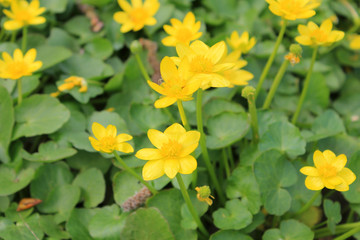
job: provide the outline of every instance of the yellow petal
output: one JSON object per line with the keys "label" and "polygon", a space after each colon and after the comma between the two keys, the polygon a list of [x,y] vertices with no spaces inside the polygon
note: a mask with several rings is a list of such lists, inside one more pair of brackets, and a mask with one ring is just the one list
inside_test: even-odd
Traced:
{"label": "yellow petal", "polygon": [[19,49],[17,49],[15,50],[13,56],[14,54],[14,61],[19,61],[19,62],[23,61],[23,54],[21,50]]}
{"label": "yellow petal", "polygon": [[223,57],[225,52],[226,46],[224,41],[221,41],[211,47],[206,55],[206,58],[210,60],[214,63],[218,63],[221,58]]}
{"label": "yellow petal", "polygon": [[178,71],[174,62],[168,57],[164,57],[160,64],[160,69],[161,75],[164,81],[166,82],[171,80],[172,79],[178,78]]}
{"label": "yellow petal", "polygon": [[125,0],[118,0],[118,3],[121,8],[126,12],[128,12],[132,10],[132,8],[130,4]]}
{"label": "yellow petal", "polygon": [[[190,46],[190,49],[197,53],[197,55],[203,55],[207,54],[208,50],[209,52],[209,47],[203,42],[199,40],[194,41]],[[216,50],[215,47],[214,50]]]}
{"label": "yellow petal", "polygon": [[324,183],[322,181],[320,177],[318,177],[308,176],[307,178],[306,176],[305,185],[306,187],[311,190],[320,190],[324,187]]}
{"label": "yellow petal", "polygon": [[123,133],[124,134],[120,134],[116,137],[116,141],[118,142],[122,142],[129,141],[134,138],[131,136],[131,135]]}
{"label": "yellow petal", "polygon": [[336,156],[333,152],[329,150],[325,150],[323,153],[324,156],[327,162],[328,163],[332,163],[336,160]]}
{"label": "yellow petal", "polygon": [[28,50],[24,57],[24,61],[28,63],[31,63],[35,61],[36,55],[37,54],[36,49],[32,48],[33,49]]}
{"label": "yellow petal", "polygon": [[331,20],[329,19],[326,20],[321,24],[320,29],[327,34],[331,32],[333,25]]}
{"label": "yellow petal", "polygon": [[120,31],[123,33],[129,32],[130,31],[134,28],[134,24],[131,22],[129,21],[125,23],[121,26]]}
{"label": "yellow petal", "polygon": [[200,132],[196,131],[189,131],[181,135],[178,142],[182,145],[182,151],[180,155],[181,156],[185,156],[191,154],[197,147],[199,143],[200,137]]}
{"label": "yellow petal", "polygon": [[175,123],[170,126],[164,131],[164,134],[168,136],[169,139],[176,140],[178,141],[181,136],[182,138],[182,135],[186,133],[186,132],[185,128],[181,125],[177,123]]}
{"label": "yellow petal", "polygon": [[105,135],[108,136],[115,138],[116,138],[117,132],[117,130],[115,126],[110,124],[110,126],[109,124],[106,128]]}
{"label": "yellow petal", "polygon": [[333,166],[335,167],[337,171],[341,171],[345,166],[347,161],[347,157],[343,154],[342,154],[338,156],[333,160],[332,165]]}
{"label": "yellow petal", "polygon": [[29,22],[30,25],[37,25],[42,24],[46,22],[46,19],[43,17],[36,17],[29,20]]}
{"label": "yellow petal", "polygon": [[346,183],[348,185],[352,184],[356,179],[356,175],[348,168],[343,168],[339,173],[338,171],[338,176],[342,178]]}
{"label": "yellow petal", "polygon": [[178,160],[176,159],[168,159],[164,160],[164,171],[167,176],[171,179],[173,179],[179,171],[180,165]]}
{"label": "yellow petal", "polygon": [[138,8],[142,7],[142,0],[131,0],[131,4],[133,8]]}
{"label": "yellow petal", "polygon": [[177,42],[177,39],[173,36],[170,36],[163,38],[161,42],[162,42],[163,45],[168,46],[176,46]]}
{"label": "yellow petal", "polygon": [[22,22],[14,20],[8,20],[10,21],[6,21],[4,24],[4,28],[7,30],[11,31],[19,29],[23,27],[25,25]]}
{"label": "yellow petal", "polygon": [[115,150],[126,153],[130,153],[134,152],[134,149],[133,148],[129,143],[125,142],[120,142],[119,144],[118,142]]}
{"label": "yellow petal", "polygon": [[159,4],[158,0],[145,0],[144,5],[143,4],[144,9],[146,9],[149,15],[152,16],[157,12],[160,6],[160,2]]}
{"label": "yellow petal", "polygon": [[169,139],[167,135],[155,129],[149,129],[147,133],[147,135],[152,144],[153,144],[156,148],[161,149],[162,145],[169,142]]}
{"label": "yellow petal", "polygon": [[157,22],[157,21],[154,17],[150,17],[149,19],[148,17],[144,23],[146,25],[147,25],[151,26],[156,24]]}
{"label": "yellow petal", "polygon": [[313,22],[311,20],[310,23],[309,21],[307,25],[309,30],[311,32],[312,32],[320,28]]}
{"label": "yellow petal", "polygon": [[147,181],[156,179],[164,175],[164,160],[155,160],[153,161],[148,161],[144,166],[142,171],[143,179]]}
{"label": "yellow petal", "polygon": [[343,183],[336,186],[335,189],[335,190],[343,192],[344,191],[348,191],[349,189],[349,185],[347,185],[347,184],[343,182]]}
{"label": "yellow petal", "polygon": [[33,63],[29,66],[29,71],[32,72],[34,72],[40,69],[42,66],[43,65],[41,61],[37,61]]}
{"label": "yellow petal", "polygon": [[300,24],[298,26],[298,32],[302,35],[309,35],[310,33],[309,29],[304,25]]}
{"label": "yellow petal", "polygon": [[155,108],[164,108],[169,106],[173,104],[177,101],[177,98],[173,97],[169,97],[165,96],[163,97],[162,97],[156,101],[155,102],[154,104]]}
{"label": "yellow petal", "polygon": [[319,176],[318,170],[317,169],[313,167],[308,167],[308,166],[306,167],[302,167],[300,170],[300,171],[302,174],[316,177]]}
{"label": "yellow petal", "polygon": [[164,157],[163,156],[160,151],[159,149],[149,148],[144,148],[140,150],[134,155],[138,158],[142,160],[158,160]]}
{"label": "yellow petal", "polygon": [[92,137],[89,137],[90,142],[92,146],[96,151],[100,151],[100,142]]}
{"label": "yellow petal", "polygon": [[[341,177],[337,176],[333,176],[333,177],[324,178],[327,180],[324,182],[327,182],[333,186],[335,186],[340,184],[344,181],[343,180]],[[325,185],[326,187],[326,184]]]}
{"label": "yellow petal", "polygon": [[179,172],[183,174],[191,174],[197,167],[197,162],[195,158],[193,156],[189,155],[188,156],[180,158],[179,161],[180,167]]}
{"label": "yellow petal", "polygon": [[[182,43],[178,43],[176,46],[176,51],[180,59],[186,56],[192,55],[191,54],[192,52],[190,48],[186,45]],[[176,65],[176,62],[175,63]]]}
{"label": "yellow petal", "polygon": [[319,169],[324,167],[327,163],[327,162],[322,152],[318,150],[316,150],[313,155],[313,159],[315,166],[315,167]]}
{"label": "yellow petal", "polygon": [[153,82],[148,80],[147,82],[152,89],[153,89],[157,92],[163,95],[166,95],[166,92],[164,88],[157,84]]}
{"label": "yellow petal", "polygon": [[311,39],[310,37],[306,36],[299,36],[295,37],[295,40],[299,43],[305,46],[313,45],[314,43]]}
{"label": "yellow petal", "polygon": [[195,17],[193,13],[192,12],[188,12],[185,17],[183,21],[184,25],[188,26],[190,29],[194,23],[195,25]]}
{"label": "yellow petal", "polygon": [[96,122],[93,122],[92,127],[92,131],[95,137],[99,140],[103,138],[106,134],[105,133],[106,131],[104,127],[100,124]]}
{"label": "yellow petal", "polygon": [[122,24],[128,21],[129,21],[129,17],[127,13],[120,11],[118,12],[116,12],[113,17],[115,21]]}

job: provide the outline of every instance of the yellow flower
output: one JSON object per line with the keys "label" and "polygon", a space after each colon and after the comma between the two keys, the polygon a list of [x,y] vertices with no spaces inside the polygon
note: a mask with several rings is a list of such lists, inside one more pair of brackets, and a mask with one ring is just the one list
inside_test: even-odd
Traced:
{"label": "yellow flower", "polygon": [[150,129],[147,134],[150,141],[157,148],[145,148],[138,151],[135,156],[140,159],[145,160],[149,160],[143,167],[142,173],[144,180],[153,180],[158,178],[165,174],[171,179],[175,177],[178,172],[182,174],[191,174],[197,167],[197,162],[195,158],[190,155],[197,147],[200,139],[200,133],[197,131],[186,131],[184,127],[177,123],[175,123],[166,129],[163,133],[154,129]]}
{"label": "yellow flower", "polygon": [[349,191],[349,185],[355,181],[356,177],[354,173],[349,169],[345,167],[347,160],[346,156],[343,154],[336,156],[331,150],[326,150],[323,152],[316,150],[313,156],[313,160],[316,167],[304,167],[300,169],[300,172],[306,175],[305,185],[308,189],[313,190],[320,190],[325,187],[329,189],[334,189],[338,191]]}
{"label": "yellow flower", "polygon": [[114,150],[126,153],[130,153],[134,151],[133,147],[125,141],[130,141],[132,138],[132,136],[124,133],[117,135],[117,130],[115,126],[109,124],[106,128],[101,125],[95,121],[92,125],[92,131],[95,137],[89,137],[89,139],[93,148],[98,151],[108,153],[112,153]]}
{"label": "yellow flower", "polygon": [[221,61],[226,55],[227,51],[226,46],[224,41],[219,42],[212,46],[213,47],[208,47],[206,44],[199,40],[197,40],[188,46],[184,44],[179,44],[175,47],[179,57],[172,58],[175,63],[179,65],[182,60],[186,58],[189,60],[183,65],[190,65],[185,67],[187,67],[194,81],[201,81],[201,89],[206,89],[210,87],[228,87],[232,84],[221,73],[232,68],[235,66],[235,63],[222,63]]}
{"label": "yellow flower", "polygon": [[156,91],[164,96],[159,99],[154,104],[156,108],[164,108],[169,106],[176,102],[177,100],[188,101],[192,99],[192,95],[195,91],[199,89],[201,82],[192,80],[190,79],[187,59],[184,59],[180,64],[179,69],[177,69],[175,64],[169,57],[165,57],[161,62],[160,66],[160,70],[163,81],[160,86],[152,81],[148,81],[148,85]]}
{"label": "yellow flower", "polygon": [[158,21],[153,17],[156,13],[160,7],[160,3],[156,0],[145,0],[144,4],[141,0],[131,0],[132,6],[125,0],[118,0],[118,3],[123,10],[115,13],[114,16],[114,20],[122,25],[120,31],[124,33],[132,30],[137,31],[141,30],[145,25],[154,25]]}
{"label": "yellow flower", "polygon": [[288,20],[305,19],[309,18],[315,15],[316,13],[313,9],[319,6],[320,2],[319,1],[311,0],[266,0],[267,3],[269,3],[269,8],[272,13],[278,16],[280,16]]}
{"label": "yellow flower", "polygon": [[79,92],[87,92],[87,88],[88,89],[86,80],[84,78],[75,76],[72,76],[64,80],[64,83],[59,86],[58,85],[58,89],[61,93],[62,92],[66,90],[70,90],[74,88],[75,86],[79,86],[80,87]]}
{"label": "yellow flower", "polygon": [[14,50],[13,58],[7,53],[3,51],[2,56],[3,60],[0,60],[0,77],[5,79],[9,79],[16,80],[24,76],[30,76],[34,72],[41,68],[43,62],[39,61],[35,61],[36,55],[37,54],[36,49],[32,48],[23,56],[22,50],[18,49]]}
{"label": "yellow flower", "polygon": [[58,91],[51,93],[50,96],[55,97],[55,98],[59,96],[61,92],[59,91]]}
{"label": "yellow flower", "polygon": [[214,199],[216,199],[211,195],[210,194],[211,192],[209,186],[204,186],[200,187],[196,187],[195,189],[197,192],[197,197],[199,201],[203,201],[207,203],[210,207],[211,206],[213,202],[211,198],[210,200],[210,197]]}
{"label": "yellow flower", "polygon": [[11,6],[10,5],[12,2],[13,1],[15,0],[0,0],[0,4],[4,6],[5,7]]}
{"label": "yellow flower", "polygon": [[242,37],[240,37],[237,31],[233,31],[230,37],[231,38],[227,38],[227,41],[230,47],[234,50],[240,50],[242,54],[243,53],[245,54],[247,53],[253,48],[256,43],[256,41],[254,37],[253,36],[250,40],[249,38],[249,34],[246,30],[241,36]]}
{"label": "yellow flower", "polygon": [[43,7],[40,8],[40,4],[38,0],[33,0],[30,4],[26,1],[22,0],[11,1],[11,11],[5,9],[3,11],[11,20],[6,21],[4,24],[4,28],[7,30],[14,30],[19,29],[25,26],[32,25],[36,25],[40,24],[45,23],[46,19],[44,17],[38,16],[47,10]]}
{"label": "yellow flower", "polygon": [[328,46],[335,42],[342,40],[344,36],[344,32],[335,30],[333,32],[332,29],[333,25],[330,19],[326,19],[319,27],[313,22],[311,21],[306,25],[308,26],[302,25],[298,25],[298,30],[300,34],[300,35],[295,38],[296,41],[303,45],[318,46]]}
{"label": "yellow flower", "polygon": [[350,39],[350,48],[354,50],[359,50],[360,48],[360,35],[355,34],[351,36]]}
{"label": "yellow flower", "polygon": [[202,33],[198,32],[200,28],[201,24],[201,21],[195,22],[195,17],[193,13],[189,11],[182,22],[177,19],[173,18],[170,21],[172,25],[173,26],[167,25],[162,26],[167,34],[171,35],[162,39],[162,43],[166,46],[175,46],[179,43],[182,43],[186,45],[189,45],[190,41],[191,41],[195,40],[201,37]]}

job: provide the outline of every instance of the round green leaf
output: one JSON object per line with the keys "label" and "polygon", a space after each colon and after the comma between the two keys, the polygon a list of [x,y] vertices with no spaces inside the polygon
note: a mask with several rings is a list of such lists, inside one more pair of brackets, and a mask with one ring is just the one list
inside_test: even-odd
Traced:
{"label": "round green leaf", "polygon": [[253,239],[249,236],[239,232],[240,231],[228,230],[221,230],[211,235],[210,240],[251,240]]}
{"label": "round green leaf", "polygon": [[232,199],[234,200],[227,201],[225,205],[225,208],[221,208],[217,210],[213,213],[214,222],[215,226],[221,229],[226,230],[231,229],[238,230],[244,228],[249,225],[252,221],[252,215],[248,210],[246,206],[239,200],[237,199]]}
{"label": "round green leaf", "polygon": [[104,38],[95,38],[89,43],[85,46],[85,51],[89,53],[92,56],[96,58],[104,60],[105,59],[106,59],[112,55],[113,51],[112,45],[110,41]]}
{"label": "round green leaf", "polygon": [[11,141],[11,136],[14,124],[14,111],[11,97],[7,90],[1,84],[0,87],[0,100],[1,98],[0,105],[0,133],[1,131],[0,138],[0,161],[4,162],[5,163],[9,162],[10,160],[8,153],[8,148]]}
{"label": "round green leaf", "polygon": [[160,109],[157,109],[150,105],[137,104],[133,104],[131,107],[130,112],[132,118],[135,123],[144,131],[142,132],[147,132],[148,129],[155,129],[159,128],[159,126],[166,124],[168,124],[170,120],[168,116]]}
{"label": "round green leaf", "polygon": [[89,231],[88,226],[92,218],[98,211],[97,209],[85,209],[81,208],[83,209],[74,209],[71,213],[69,220],[66,223],[66,230],[70,233],[71,237],[72,240],[93,240],[93,237],[91,237]]}
{"label": "round green leaf", "polygon": [[70,116],[70,113],[67,108],[60,103],[59,100],[48,95],[32,95],[32,96],[24,100],[21,105],[18,105],[15,109],[15,118],[16,124],[14,130],[13,136],[13,140],[23,136],[29,137],[44,134],[48,134],[54,132],[60,128],[65,122],[67,122]]}
{"label": "round green leaf", "polygon": [[[127,199],[131,197],[135,194],[141,189],[143,188],[143,184],[137,179],[130,174],[124,171],[117,173],[113,178],[113,186],[114,198],[116,203],[121,206]],[[140,169],[135,169],[138,174],[140,174]]]}
{"label": "round green leaf", "polygon": [[280,229],[271,229],[267,230],[263,236],[262,240],[277,240],[281,239],[294,240],[313,240],[314,238],[314,234],[310,229],[310,228],[305,225],[304,224],[292,219],[288,220],[286,220],[281,222],[280,227]]}
{"label": "round green leaf", "polygon": [[26,169],[21,171],[17,173],[14,169],[7,167],[3,165],[4,166],[0,166],[0,174],[1,178],[0,185],[0,196],[6,196],[15,193],[20,190],[27,186],[30,183],[34,176],[35,171],[31,168]]}
{"label": "round green leaf", "polygon": [[41,162],[52,162],[67,158],[72,156],[76,154],[76,150],[72,148],[64,147],[59,146],[58,144],[52,141],[48,141],[48,142],[40,144],[38,153],[30,154],[23,150],[22,154],[23,158],[30,161]]}
{"label": "round green leaf", "polygon": [[59,63],[62,62],[72,56],[72,52],[66,48],[60,46],[56,46],[42,45],[37,50],[37,56],[36,60],[41,61],[42,61],[43,64],[40,70],[41,71],[42,71]]}
{"label": "round green leaf", "polygon": [[[342,193],[348,202],[349,201],[350,203],[359,204],[360,202],[360,179],[358,176],[355,181],[349,186],[349,190],[347,191]],[[347,167],[355,173],[359,173],[360,171],[360,151],[357,151],[351,158]]]}

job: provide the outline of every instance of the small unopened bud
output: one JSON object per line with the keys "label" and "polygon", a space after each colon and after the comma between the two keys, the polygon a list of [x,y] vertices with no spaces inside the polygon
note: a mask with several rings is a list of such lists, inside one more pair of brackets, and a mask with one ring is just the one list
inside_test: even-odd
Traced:
{"label": "small unopened bud", "polygon": [[242,91],[242,97],[247,98],[249,98],[250,95],[254,95],[256,91],[254,87],[250,86],[246,86]]}
{"label": "small unopened bud", "polygon": [[141,52],[142,51],[142,47],[141,43],[137,40],[134,40],[130,45],[130,49],[133,54],[137,54]]}
{"label": "small unopened bud", "polygon": [[303,56],[302,55],[302,51],[303,51],[301,46],[298,44],[291,44],[289,49],[291,53],[292,53],[298,56],[299,57]]}

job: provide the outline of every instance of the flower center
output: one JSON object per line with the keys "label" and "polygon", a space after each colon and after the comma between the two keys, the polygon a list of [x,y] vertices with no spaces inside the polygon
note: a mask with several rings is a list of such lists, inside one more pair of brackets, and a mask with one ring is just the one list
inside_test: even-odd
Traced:
{"label": "flower center", "polygon": [[169,142],[164,144],[163,145],[160,150],[165,158],[166,157],[174,158],[178,157],[182,149],[182,145],[180,144],[175,140],[169,140]]}
{"label": "flower center", "polygon": [[114,149],[116,144],[116,140],[115,138],[110,136],[105,136],[107,137],[103,137],[100,141],[101,144],[103,148]]}
{"label": "flower center", "polygon": [[185,86],[185,84],[183,80],[179,78],[174,78],[176,79],[172,79],[167,82],[164,82],[162,85],[167,92],[168,97],[169,96],[176,97],[180,95],[181,95],[182,91]]}
{"label": "flower center", "polygon": [[336,176],[337,172],[336,168],[331,165],[327,165],[323,167],[319,169],[318,169],[320,176],[327,177],[331,177]]}
{"label": "flower center", "polygon": [[322,31],[323,30],[317,29],[315,30],[314,31],[310,33],[311,39],[313,39],[318,42],[326,42],[327,40],[327,34]]}
{"label": "flower center", "polygon": [[142,7],[138,7],[140,8],[134,8],[133,11],[130,12],[130,17],[132,21],[136,24],[143,24],[146,19],[148,18],[148,14],[146,10]]}
{"label": "flower center", "polygon": [[190,63],[190,71],[196,73],[212,73],[213,67],[213,63],[208,59],[203,56],[200,55],[193,58]]}
{"label": "flower center", "polygon": [[188,28],[182,27],[177,31],[176,37],[179,42],[186,43],[190,42],[190,41],[192,37],[192,33]]}
{"label": "flower center", "polygon": [[28,10],[22,10],[18,12],[17,11],[16,18],[16,19],[21,21],[27,24],[29,20],[33,18],[33,17]]}
{"label": "flower center", "polygon": [[26,74],[28,69],[27,63],[26,65],[23,61],[17,61],[19,62],[15,62],[9,63],[8,68],[8,72],[11,73],[12,76],[17,76],[16,79],[20,78]]}

